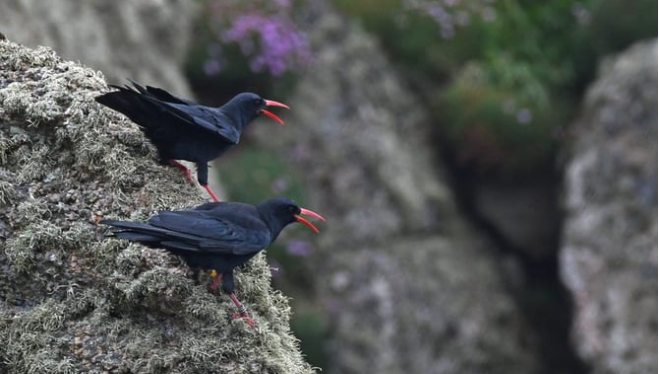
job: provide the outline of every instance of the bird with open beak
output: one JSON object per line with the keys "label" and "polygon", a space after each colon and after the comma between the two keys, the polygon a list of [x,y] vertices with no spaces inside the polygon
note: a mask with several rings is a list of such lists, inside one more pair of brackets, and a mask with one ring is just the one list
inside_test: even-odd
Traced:
{"label": "bird with open beak", "polygon": [[243,318],[252,328],[256,325],[244,306],[235,295],[233,269],[247,261],[274,242],[282,230],[291,223],[298,222],[319,234],[318,228],[302,216],[306,216],[325,221],[321,215],[310,210],[300,207],[291,200],[283,198],[273,198],[256,205],[233,202],[216,202],[203,204],[192,210],[172,211],[164,211],[152,217],[145,223],[111,220],[104,220],[99,222],[113,227],[112,236],[154,247],[163,248],[183,258],[191,268],[212,270],[218,274],[211,288],[216,290],[222,282],[223,288],[238,309],[233,318]]}
{"label": "bird with open beak", "polygon": [[197,168],[197,180],[214,201],[219,201],[216,195],[208,185],[208,162],[218,158],[234,145],[239,143],[240,138],[247,125],[260,115],[264,115],[283,125],[283,120],[265,108],[272,107],[290,108],[286,105],[272,100],[267,100],[254,93],[242,93],[237,95],[221,107],[208,107],[175,96],[162,89],[148,86],[144,87],[133,81],[133,87],[110,86],[118,90],[95,97],[96,101],[125,115],[138,125],[157,150],[160,163],[171,165],[183,172],[188,180],[192,183],[191,171],[177,160],[185,160],[195,163]]}

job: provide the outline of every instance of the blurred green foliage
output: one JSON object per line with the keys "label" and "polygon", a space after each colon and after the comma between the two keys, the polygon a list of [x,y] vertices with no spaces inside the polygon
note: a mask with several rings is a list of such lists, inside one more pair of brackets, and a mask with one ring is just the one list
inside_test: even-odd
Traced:
{"label": "blurred green foliage", "polygon": [[294,333],[301,341],[301,348],[305,357],[310,364],[316,367],[325,368],[329,368],[330,359],[326,353],[324,343],[327,339],[329,330],[329,323],[327,314],[317,305],[302,301],[294,300],[293,303],[295,312],[291,321],[291,327]]}
{"label": "blurred green foliage", "polygon": [[434,114],[441,121],[443,128],[443,135],[459,165],[484,173],[494,170],[501,172],[530,173],[539,165],[546,165],[552,161],[551,156],[554,150],[554,142],[550,141],[555,123],[560,123],[566,119],[560,117],[564,112],[553,110],[548,93],[540,83],[532,77],[529,67],[525,64],[504,59],[505,69],[499,70],[496,63],[491,65],[475,62],[468,64],[438,99]]}
{"label": "blurred green foliage", "polygon": [[573,117],[584,88],[594,77],[598,62],[606,55],[621,50],[635,41],[657,35],[657,3],[650,0],[630,2],[619,0],[560,0],[545,2],[527,0],[467,1],[388,0],[334,0],[344,12],[359,17],[367,29],[380,37],[383,46],[419,85],[430,100],[435,122],[441,125],[439,131],[457,164],[481,172],[493,172],[510,176],[522,173],[545,172],[553,163],[558,137],[564,127]]}
{"label": "blurred green foliage", "polygon": [[[275,196],[285,196],[295,201],[299,204],[304,205],[303,189],[297,171],[272,151],[265,150],[248,143],[241,146],[241,152],[233,153],[224,156],[218,163],[222,182],[227,188],[232,200],[247,202],[255,204]],[[253,125],[272,125],[270,124],[258,124]]]}
{"label": "blurred green foliage", "polygon": [[576,37],[571,52],[572,62],[575,69],[575,82],[580,90],[594,78],[596,63],[601,57],[623,49],[635,41],[657,36],[657,2],[650,0],[627,1],[623,0],[597,0],[591,8],[590,24]]}

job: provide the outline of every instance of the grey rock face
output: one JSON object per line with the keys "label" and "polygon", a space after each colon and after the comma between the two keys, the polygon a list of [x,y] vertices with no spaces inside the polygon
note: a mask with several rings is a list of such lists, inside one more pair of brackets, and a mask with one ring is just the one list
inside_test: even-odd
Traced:
{"label": "grey rock face", "polygon": [[602,65],[598,79],[589,90],[583,107],[583,117],[576,126],[576,139],[572,147],[572,156],[567,169],[565,190],[567,215],[561,252],[562,277],[573,294],[577,312],[573,329],[575,342],[581,356],[593,366],[595,373],[653,373],[657,371],[657,67],[657,40],[638,44]]}
{"label": "grey rock face", "polygon": [[192,30],[192,24],[197,9],[194,1],[176,0],[85,1],[60,0],[56,2],[35,0],[4,0],[0,14],[0,30],[9,40],[33,47],[41,45],[51,47],[66,59],[79,61],[103,72],[111,83],[124,83],[127,77],[169,89],[181,96],[191,96],[191,92],[180,68],[184,59]]}
{"label": "grey rock face", "polygon": [[270,270],[262,254],[237,274],[237,291],[259,324],[258,330],[227,317],[236,310],[227,296],[214,294],[186,277],[187,268],[176,258],[163,251],[104,237],[103,229],[96,224],[101,217],[142,221],[159,210],[188,207],[202,203],[202,195],[196,193],[175,170],[159,166],[139,129],[122,116],[96,103],[93,98],[107,89],[102,73],[62,59],[45,46],[34,50],[6,41],[0,41],[0,342],[0,373],[37,373],[309,373],[314,371],[304,361],[288,325],[290,310],[286,297],[270,288]]}
{"label": "grey rock face", "polygon": [[310,194],[310,205],[328,217],[327,227],[319,238],[322,247],[314,255],[318,294],[328,306],[333,326],[329,353],[332,373],[535,373],[534,350],[514,302],[507,293],[505,281],[498,264],[476,233],[465,225],[454,205],[453,198],[442,178],[442,172],[433,162],[432,148],[427,133],[426,113],[398,77],[375,41],[356,25],[348,22],[327,6],[318,6],[309,18],[308,30],[315,48],[315,65],[300,78],[296,92],[286,101],[292,104],[285,129],[264,127],[254,134],[298,167]]}
{"label": "grey rock face", "polygon": [[447,236],[433,235],[417,239],[406,236],[391,240],[387,245],[362,246],[340,254],[343,258],[331,261],[332,270],[324,291],[332,296],[330,301],[336,332],[329,349],[336,360],[331,368],[335,373],[360,373],[365,371],[383,373],[536,373],[532,348],[523,346],[525,342],[531,345],[522,320],[506,290],[494,258],[484,253],[484,243]]}

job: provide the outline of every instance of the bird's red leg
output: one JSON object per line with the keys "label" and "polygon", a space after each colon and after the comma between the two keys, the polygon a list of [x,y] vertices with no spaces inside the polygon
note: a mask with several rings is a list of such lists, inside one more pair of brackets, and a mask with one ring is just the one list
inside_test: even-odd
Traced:
{"label": "bird's red leg", "polygon": [[189,183],[194,183],[192,177],[191,172],[187,167],[180,163],[174,160],[169,160],[169,164],[175,167],[184,174]]}
{"label": "bird's red leg", "polygon": [[202,186],[208,193],[214,202],[218,202],[220,201],[215,194],[208,185],[202,185]]}
{"label": "bird's red leg", "polygon": [[256,323],[249,315],[246,308],[237,298],[234,293],[229,294],[229,296],[234,303],[238,309],[239,313],[234,314],[232,318],[234,319],[241,318],[245,320],[252,328],[256,328]]}
{"label": "bird's red leg", "polygon": [[222,282],[222,274],[218,274],[214,269],[210,274],[211,278],[214,278],[213,284],[211,285],[211,289],[214,291],[218,289],[219,286]]}

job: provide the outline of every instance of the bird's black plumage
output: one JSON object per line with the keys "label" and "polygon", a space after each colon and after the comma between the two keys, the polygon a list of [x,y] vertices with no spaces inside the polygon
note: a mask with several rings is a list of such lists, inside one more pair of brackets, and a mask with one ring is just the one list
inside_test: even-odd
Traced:
{"label": "bird's black plumage", "polygon": [[222,275],[223,288],[241,308],[234,295],[233,269],[244,263],[273,242],[287,225],[296,221],[303,223],[317,232],[316,228],[299,215],[309,215],[323,220],[318,214],[298,206],[292,201],[284,198],[276,198],[267,200],[255,206],[248,204],[232,202],[215,202],[203,204],[192,210],[172,211],[163,211],[152,217],[145,223],[111,220],[104,220],[100,222],[114,228],[112,234],[116,237],[140,243],[152,247],[164,248],[182,257],[192,268],[210,269],[215,270]]}
{"label": "bird's black plumage", "polygon": [[133,86],[110,86],[118,90],[95,97],[96,101],[125,115],[138,125],[157,149],[160,162],[164,164],[171,164],[183,170],[189,178],[189,173],[186,168],[174,160],[185,160],[197,164],[198,182],[207,189],[215,201],[218,200],[208,188],[208,168],[207,163],[219,157],[234,145],[238,144],[242,133],[247,125],[261,114],[265,114],[281,123],[281,119],[264,109],[267,106],[279,106],[288,108],[284,104],[264,99],[253,93],[241,93],[219,108],[200,105],[188,100],[179,98],[162,89],[148,86],[144,87],[133,81]]}

